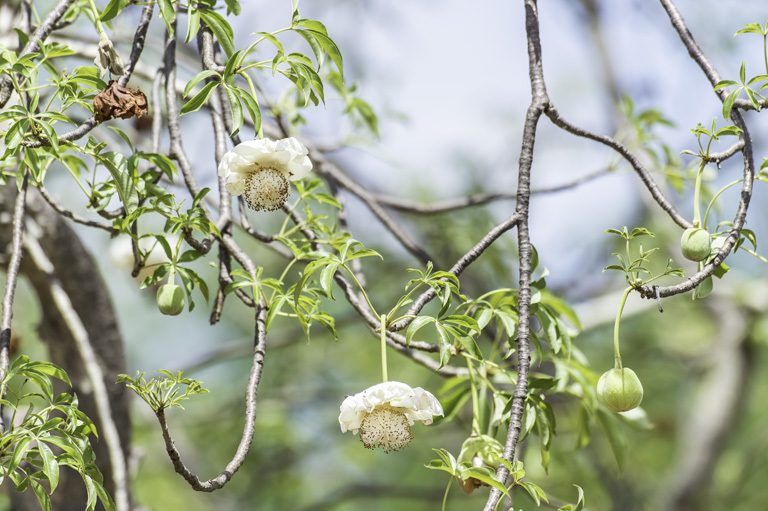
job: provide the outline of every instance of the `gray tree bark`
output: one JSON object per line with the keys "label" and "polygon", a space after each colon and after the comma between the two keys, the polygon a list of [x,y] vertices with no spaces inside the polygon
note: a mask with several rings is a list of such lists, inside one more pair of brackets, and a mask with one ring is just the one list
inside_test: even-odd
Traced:
{"label": "gray tree bark", "polygon": [[[39,242],[48,259],[53,263],[55,273],[85,328],[104,375],[104,384],[108,390],[112,416],[117,427],[124,458],[129,459],[130,435],[129,401],[126,386],[115,384],[118,374],[127,372],[123,344],[109,295],[94,258],[85,248],[76,232],[30,187],[27,210],[27,228],[34,224],[41,232]],[[70,328],[54,303],[51,291],[51,276],[40,268],[28,257],[23,257],[21,270],[32,285],[38,298],[42,314],[38,330],[40,336],[48,345],[51,361],[65,369],[72,382],[72,389],[61,383],[55,388],[56,392],[73,392],[78,396],[80,409],[93,420],[100,434],[99,440],[92,439],[96,462],[103,476],[106,489],[112,494],[114,490],[113,475],[106,443],[102,434],[104,429],[99,421],[92,388]],[[81,511],[87,501],[85,487],[79,474],[63,467],[59,486],[52,496],[53,509],[60,511]],[[2,188],[0,195],[0,246],[5,247],[3,262],[7,264],[13,203],[16,193],[16,185],[12,182]],[[5,484],[11,495],[12,511],[38,510],[39,506],[32,492],[17,493]]]}

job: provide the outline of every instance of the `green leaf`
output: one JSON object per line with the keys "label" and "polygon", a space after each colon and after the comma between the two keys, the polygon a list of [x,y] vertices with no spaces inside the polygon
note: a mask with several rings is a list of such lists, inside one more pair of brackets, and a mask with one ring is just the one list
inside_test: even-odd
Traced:
{"label": "green leaf", "polygon": [[175,19],[175,14],[171,0],[158,0],[158,6],[162,17],[163,17],[169,37],[173,38],[174,32],[173,23]]}
{"label": "green leaf", "polygon": [[243,125],[243,115],[242,106],[238,95],[233,91],[231,87],[225,84],[224,87],[229,101],[231,113],[232,114],[233,130],[229,137],[235,137],[239,132]]}
{"label": "green leaf", "polygon": [[30,478],[30,485],[40,504],[43,511],[52,511],[52,505],[49,497],[44,487],[38,482]]}
{"label": "green leaf", "polygon": [[227,56],[227,57],[231,57],[234,52],[233,31],[229,23],[219,14],[213,10],[205,9],[200,9],[199,11],[202,19],[210,28]]}
{"label": "green leaf", "polygon": [[728,95],[726,99],[723,103],[723,107],[722,112],[724,119],[729,119],[731,114],[732,109],[736,99],[740,93],[740,89],[736,89]]}
{"label": "green leaf", "polygon": [[119,196],[124,206],[126,213],[130,214],[138,208],[139,201],[139,197],[132,178],[128,172],[124,171],[126,165],[125,159],[121,154],[112,152],[101,154],[100,162],[105,166],[112,176]]}
{"label": "green leaf", "polygon": [[537,485],[531,482],[523,481],[516,483],[520,486],[525,489],[535,502],[537,506],[541,506],[541,499],[548,503],[548,500],[544,491]]}
{"label": "green leaf", "polygon": [[619,471],[623,470],[626,458],[627,440],[625,435],[618,420],[611,414],[601,407],[595,408],[595,416],[597,423],[608,441],[617,463]]}
{"label": "green leaf", "polygon": [[232,87],[232,89],[243,101],[250,115],[257,135],[261,132],[261,126],[262,118],[260,108],[256,99],[247,90],[237,87]]}
{"label": "green leaf", "polygon": [[340,263],[336,262],[328,265],[322,270],[320,277],[320,283],[323,290],[329,298],[334,299],[332,292],[333,284],[333,278]]}
{"label": "green leaf", "polygon": [[38,449],[43,462],[43,471],[50,483],[50,491],[52,494],[58,485],[59,477],[59,467],[55,455],[48,446],[42,441],[38,441]]}
{"label": "green leaf", "polygon": [[562,507],[558,508],[558,511],[583,511],[585,503],[583,490],[579,485],[574,485],[578,491],[578,497],[577,502],[575,506],[570,504],[566,505]]}
{"label": "green leaf", "polygon": [[118,15],[126,6],[130,4],[130,0],[110,0],[102,13],[99,18],[103,22],[109,21]]}
{"label": "green leaf", "polygon": [[434,322],[436,320],[434,318],[426,316],[418,316],[411,322],[406,331],[406,345],[409,345],[413,337],[417,331],[430,322]]}
{"label": "green leaf", "polygon": [[238,0],[225,0],[225,1],[227,8],[227,15],[231,14],[238,15],[241,13],[241,7]]}
{"label": "green leaf", "polygon": [[191,42],[196,36],[199,30],[200,22],[200,16],[198,8],[194,4],[190,3],[188,10],[187,21],[187,30],[185,38],[185,44]]}
{"label": "green leaf", "polygon": [[194,87],[196,85],[205,79],[213,76],[217,76],[221,82],[221,76],[218,72],[211,70],[204,70],[194,75],[189,81],[186,85],[182,95],[182,97],[186,98]]}
{"label": "green leaf", "polygon": [[443,367],[449,362],[451,355],[451,350],[452,344],[449,338],[448,333],[445,327],[439,323],[436,322],[435,325],[437,331],[439,343],[440,351],[440,363],[439,367]]}
{"label": "green leaf", "polygon": [[194,97],[184,104],[180,111],[180,115],[182,115],[199,110],[207,101],[210,97],[215,89],[222,82],[217,82],[213,81],[206,84]]}

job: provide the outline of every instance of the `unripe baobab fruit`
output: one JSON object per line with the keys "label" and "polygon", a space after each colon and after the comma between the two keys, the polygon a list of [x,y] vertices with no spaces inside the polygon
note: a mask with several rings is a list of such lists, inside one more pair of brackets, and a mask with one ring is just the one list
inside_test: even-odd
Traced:
{"label": "unripe baobab fruit", "polygon": [[643,397],[643,388],[641,383],[634,371],[628,368],[614,368],[604,373],[600,378],[597,385],[597,393],[598,401],[611,411],[616,412],[623,412],[633,409],[639,405]]}
{"label": "unripe baobab fruit", "polygon": [[702,261],[706,260],[710,252],[710,235],[705,229],[694,227],[685,230],[681,239],[681,249],[684,257],[692,261]]}
{"label": "unripe baobab fruit", "polygon": [[157,296],[157,302],[159,311],[166,315],[178,315],[183,311],[185,303],[184,298],[184,291],[180,286],[169,283],[163,285],[158,289]]}

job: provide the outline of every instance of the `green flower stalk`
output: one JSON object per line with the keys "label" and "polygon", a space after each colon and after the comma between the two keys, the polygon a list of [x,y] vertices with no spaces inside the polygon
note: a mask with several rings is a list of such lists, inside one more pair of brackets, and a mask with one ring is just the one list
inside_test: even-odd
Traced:
{"label": "green flower stalk", "polygon": [[638,406],[643,399],[643,387],[638,377],[632,369],[623,367],[620,353],[619,334],[621,315],[627,299],[633,287],[628,287],[623,294],[617,314],[614,329],[614,345],[615,367],[601,375],[597,385],[597,400],[612,412],[622,412],[630,410]]}

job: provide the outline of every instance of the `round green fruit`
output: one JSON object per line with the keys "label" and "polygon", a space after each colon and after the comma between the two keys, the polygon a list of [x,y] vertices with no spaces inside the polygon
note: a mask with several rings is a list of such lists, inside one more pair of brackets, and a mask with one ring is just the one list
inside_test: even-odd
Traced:
{"label": "round green fruit", "polygon": [[173,284],[165,284],[158,289],[157,296],[157,302],[159,311],[166,315],[178,315],[183,311],[185,303],[184,298],[184,291],[180,286]]}
{"label": "round green fruit", "polygon": [[639,405],[643,397],[643,388],[641,383],[634,371],[628,368],[614,368],[604,373],[600,378],[597,385],[597,393],[598,401],[611,411],[616,412],[623,412],[633,409]]}
{"label": "round green fruit", "polygon": [[684,257],[692,261],[702,261],[706,260],[710,252],[710,235],[705,229],[692,227],[685,230],[681,239],[681,249]]}

